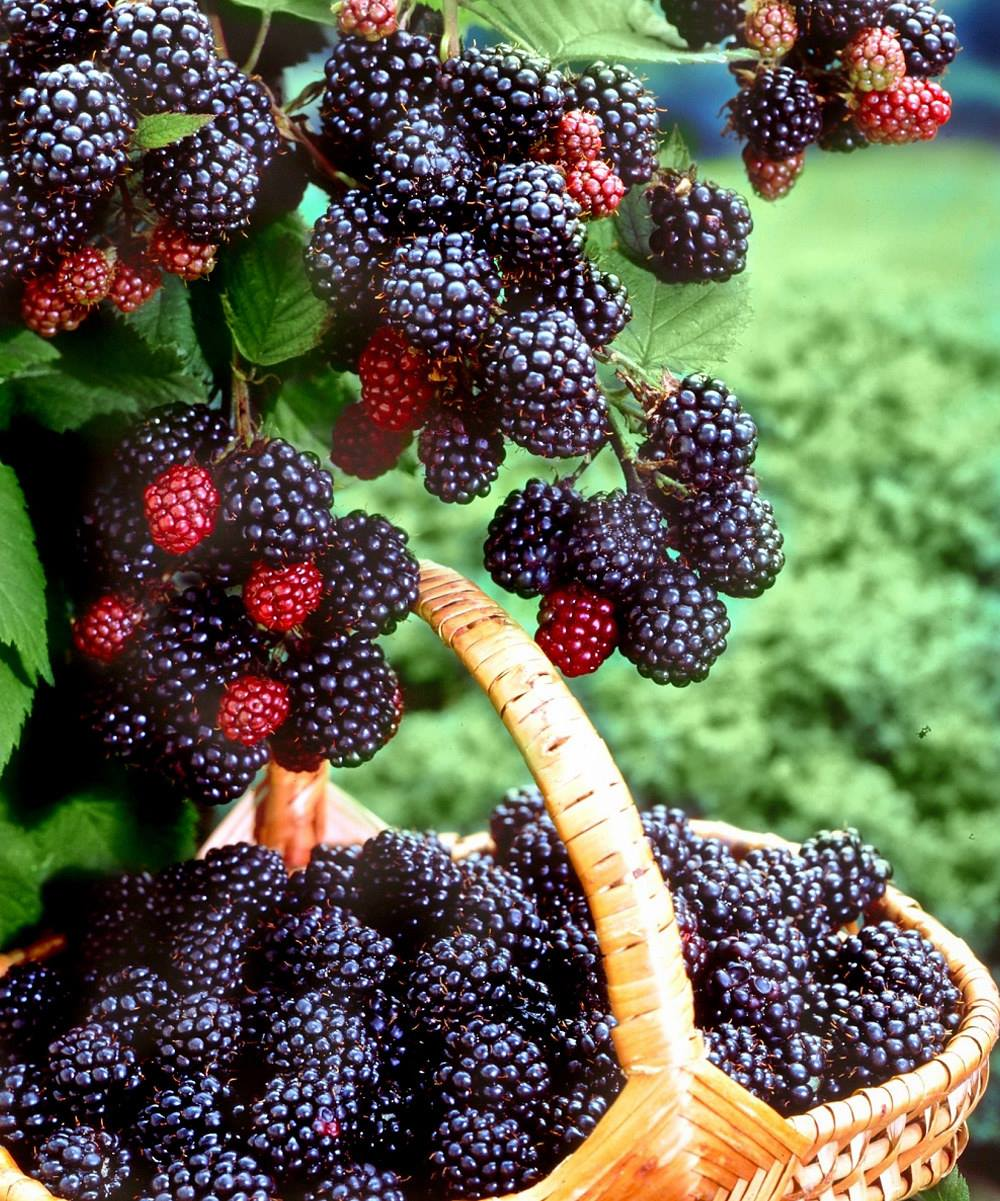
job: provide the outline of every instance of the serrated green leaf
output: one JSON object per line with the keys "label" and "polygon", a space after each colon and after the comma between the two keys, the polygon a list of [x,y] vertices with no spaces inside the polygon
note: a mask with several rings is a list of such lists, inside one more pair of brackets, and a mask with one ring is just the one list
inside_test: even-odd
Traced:
{"label": "serrated green leaf", "polygon": [[675,124],[669,134],[663,141],[660,148],[659,159],[661,166],[666,169],[682,172],[686,171],[691,167],[693,160],[690,149],[677,124]]}
{"label": "serrated green leaf", "polygon": [[12,327],[0,331],[0,382],[17,379],[44,371],[48,364],[59,358],[59,352],[53,344],[27,329]]}
{"label": "serrated green leaf", "polygon": [[[34,684],[27,675],[19,653],[12,647],[0,645],[0,770],[5,767],[19,740],[22,728],[31,708],[35,690]],[[0,895],[6,890],[0,888]]]}
{"label": "serrated green leaf", "polygon": [[915,1201],[970,1201],[970,1191],[967,1183],[957,1168],[934,1187],[919,1194]]}
{"label": "serrated green leaf", "polygon": [[331,24],[333,19],[329,0],[234,0],[239,6],[255,9],[263,13],[283,13],[326,25]]}
{"label": "serrated green leaf", "polygon": [[213,119],[213,114],[166,112],[151,114],[139,118],[132,141],[135,148],[144,151],[162,148],[173,144],[195,133],[206,124]]}
{"label": "serrated green leaf", "polygon": [[305,227],[297,216],[292,213],[253,235],[245,245],[225,262],[223,306],[227,322],[238,350],[251,363],[267,366],[287,361],[313,349],[321,339],[329,318],[328,307],[313,295],[305,272],[303,253],[307,238]]}
{"label": "serrated green leaf", "polygon": [[26,508],[24,497],[15,473],[10,467],[0,464],[0,641],[16,650],[30,683],[40,675],[51,682],[46,629],[45,579],[35,546],[34,532]]}
{"label": "serrated green leaf", "polygon": [[211,375],[200,344],[191,309],[191,293],[179,277],[171,275],[165,275],[161,286],[151,299],[134,312],[123,318],[124,323],[137,334],[152,352],[172,352],[191,375],[207,379]]}
{"label": "serrated green leaf", "polygon": [[[641,266],[649,257],[649,238],[653,227],[649,204],[646,195],[646,187],[641,185],[630,189],[624,198],[615,217],[602,222],[603,229],[599,233],[604,237],[605,249],[613,248],[617,240],[617,247]],[[593,234],[598,233],[595,227]]]}
{"label": "serrated green leaf", "polygon": [[313,451],[325,462],[330,452],[332,428],[338,414],[358,397],[357,377],[352,374],[336,372],[329,370],[300,379],[286,381],[270,405],[263,422],[264,431],[268,436],[284,438],[296,446]]}

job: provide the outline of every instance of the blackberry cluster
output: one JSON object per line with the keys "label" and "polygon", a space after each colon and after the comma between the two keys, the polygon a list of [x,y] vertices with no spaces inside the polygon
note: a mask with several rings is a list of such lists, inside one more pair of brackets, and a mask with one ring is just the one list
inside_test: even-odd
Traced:
{"label": "blackberry cluster", "polygon": [[410,435],[421,429],[418,452],[429,491],[450,503],[465,503],[488,492],[503,460],[505,437],[548,459],[595,453],[608,439],[606,402],[597,385],[595,354],[621,332],[631,315],[622,281],[599,270],[584,254],[585,220],[615,211],[627,185],[650,181],[657,151],[655,98],[627,68],[599,63],[572,79],[535,55],[512,46],[470,47],[441,65],[432,39],[383,25],[373,40],[347,32],[338,42],[326,65],[326,86],[321,104],[324,137],[332,159],[349,164],[359,185],[335,200],[316,224],[305,258],[315,293],[332,304],[337,359],[361,375],[362,407],[347,409],[334,427],[332,460],[339,466],[368,478],[393,465]]}
{"label": "blackberry cluster", "polygon": [[[76,328],[103,301],[129,313],[155,293],[162,269],[192,278],[210,268],[214,246],[246,228],[279,141],[269,94],[262,84],[217,55],[211,24],[194,0],[128,0],[113,7],[95,1],[15,3],[4,5],[3,22],[9,40],[1,45],[4,111],[0,130],[0,287],[17,280],[22,282],[21,317],[28,327],[47,337]],[[165,112],[208,114],[212,119],[197,131],[164,148],[146,151],[135,172],[129,154],[139,115]],[[118,188],[129,193],[128,204],[117,204]],[[139,180],[151,210],[135,194]]]}
{"label": "blackberry cluster", "polygon": [[383,518],[358,511],[339,517],[332,515],[333,481],[315,457],[276,439],[236,447],[229,424],[206,406],[175,404],[159,409],[126,436],[84,513],[79,538],[86,595],[74,629],[92,725],[107,751],[134,767],[165,776],[176,790],[206,804],[223,803],[241,794],[270,758],[294,770],[316,769],[324,759],[341,766],[364,763],[396,732],[401,712],[400,684],[374,639],[393,630],[415,604],[418,570],[404,533]]}

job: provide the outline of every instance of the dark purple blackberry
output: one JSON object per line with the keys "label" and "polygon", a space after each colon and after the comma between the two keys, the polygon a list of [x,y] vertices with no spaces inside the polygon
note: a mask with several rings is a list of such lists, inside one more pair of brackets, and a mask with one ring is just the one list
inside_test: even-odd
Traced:
{"label": "dark purple blackberry", "polygon": [[213,726],[193,722],[182,727],[172,727],[166,732],[156,759],[156,768],[172,782],[178,793],[201,805],[221,805],[237,799],[247,791],[257,774],[268,762],[269,755],[266,741],[249,747],[232,741]]}
{"label": "dark purple blackberry", "polygon": [[64,1201],[111,1201],[124,1193],[132,1171],[130,1153],[114,1133],[84,1125],[60,1127],[44,1141],[38,1151],[32,1176]]}
{"label": "dark purple blackberry", "polygon": [[174,939],[185,938],[197,927],[203,913],[212,909],[214,916],[208,920],[215,923],[214,910],[226,910],[215,902],[208,867],[204,860],[192,859],[171,864],[156,875],[149,909],[155,918],[155,945],[161,959],[169,957]]}
{"label": "dark purple blackberry", "polygon": [[594,1091],[608,1097],[616,1096],[624,1084],[624,1076],[619,1066],[612,1033],[616,1024],[614,1018],[602,1009],[583,1010],[577,1015],[560,1023],[556,1032],[558,1047],[558,1069],[562,1078],[569,1082],[586,1084]]}
{"label": "dark purple blackberry", "polygon": [[503,434],[528,450],[547,458],[580,456],[598,449],[606,439],[606,405],[596,383],[596,366],[592,352],[572,317],[557,310],[545,310],[503,315],[493,326],[482,347],[483,390],[500,407]]}
{"label": "dark purple blackberry", "polygon": [[450,1030],[445,1037],[444,1060],[434,1076],[434,1088],[440,1091],[441,1102],[450,1110],[468,1108],[489,1108],[501,1116],[528,1119],[539,1112],[552,1087],[550,1068],[540,1046],[506,1021],[493,1022],[483,1018],[473,1018],[466,1026]]}
{"label": "dark purple blackberry", "polygon": [[489,246],[507,270],[553,271],[558,264],[572,265],[578,258],[578,248],[580,208],[576,201],[567,195],[565,176],[556,165],[529,161],[503,163],[485,183],[481,197],[484,206],[483,219]]}
{"label": "dark purple blackberry", "polygon": [[518,151],[527,152],[558,119],[563,107],[563,78],[548,61],[518,47],[502,44],[483,48],[467,46],[460,56],[447,59],[442,68],[441,85],[445,107],[471,144],[480,149],[486,157],[514,158]]}
{"label": "dark purple blackberry", "polygon": [[961,49],[956,32],[954,19],[923,0],[903,0],[892,4],[885,11],[881,23],[895,30],[902,46],[906,60],[907,75],[925,77],[941,75],[955,58]]}
{"label": "dark purple blackberry", "polygon": [[797,1035],[779,1045],[774,1045],[750,1028],[725,1023],[707,1033],[709,1059],[732,1079],[786,1116],[802,1113],[818,1104],[821,1083],[827,1068],[823,1047],[816,1036],[805,1034]]}
{"label": "dark purple blackberry", "polygon": [[494,809],[490,817],[489,828],[497,861],[502,866],[507,866],[510,848],[516,836],[524,826],[538,823],[546,814],[545,801],[538,787],[534,784],[508,790]]}
{"label": "dark purple blackberry", "polygon": [[672,887],[682,895],[695,916],[699,933],[710,943],[729,937],[759,932],[767,917],[769,896],[767,888],[751,869],[736,861],[727,850],[703,841],[692,845],[681,866],[679,877]]}
{"label": "dark purple blackberry", "polygon": [[374,193],[382,209],[407,229],[426,230],[470,220],[470,206],[477,200],[478,184],[477,165],[460,132],[445,121],[437,103],[412,110],[397,119],[372,148],[373,165],[372,176]]}
{"label": "dark purple blackberry", "polygon": [[398,682],[380,647],[361,635],[337,635],[320,642],[304,641],[290,646],[279,675],[290,691],[291,713],[288,724],[302,752],[328,759],[336,766],[354,766],[367,761],[395,734],[399,719]]}
{"label": "dark purple blackberry", "polygon": [[211,992],[224,996],[233,995],[240,989],[248,955],[256,935],[252,920],[245,911],[218,907],[197,913],[189,922],[181,924],[171,932],[169,978],[180,991],[191,993]]}
{"label": "dark purple blackberry", "polygon": [[109,8],[108,0],[72,0],[68,3],[57,0],[6,0],[0,14],[0,30],[23,55],[37,65],[51,66],[88,57],[99,47],[101,27]]}
{"label": "dark purple blackberry", "polygon": [[303,1201],[406,1201],[403,1178],[390,1170],[383,1170],[370,1163],[355,1163],[345,1160],[328,1173],[317,1183],[311,1185],[304,1193]]}
{"label": "dark purple blackberry", "polygon": [[49,1099],[46,1079],[41,1069],[34,1064],[14,1061],[0,1067],[0,1146],[10,1151],[17,1158],[23,1161],[50,1132],[55,1120]]}
{"label": "dark purple blackberry", "polygon": [[658,149],[658,116],[655,96],[632,71],[622,65],[597,62],[579,76],[566,100],[566,109],[579,108],[597,115],[601,119],[604,155],[627,187],[649,181],[656,166]]}
{"label": "dark purple blackberry", "polygon": [[694,908],[683,893],[675,893],[673,899],[674,914],[681,943],[686,972],[696,989],[700,989],[702,979],[708,960],[709,943],[699,929],[697,915]]}
{"label": "dark purple blackberry", "polygon": [[220,82],[211,23],[194,0],[125,0],[114,7],[104,23],[104,44],[102,58],[107,67],[121,82],[130,98],[143,113],[171,111],[210,112],[212,95]]}
{"label": "dark purple blackberry", "polygon": [[741,474],[753,463],[757,447],[757,428],[751,415],[744,411],[739,399],[722,381],[700,374],[686,376],[675,388],[664,391],[647,422],[648,440],[640,449],[642,458],[662,464],[667,474],[683,483],[703,487],[718,479]]}
{"label": "dark purple blackberry", "polygon": [[775,522],[772,507],[759,493],[756,478],[751,474],[737,477],[687,498],[678,504],[672,530],[676,546],[685,560],[707,584],[730,596],[739,597],[756,597],[772,586],[784,565],[783,537]]}
{"label": "dark purple blackberry", "polygon": [[871,144],[858,127],[854,119],[852,111],[844,100],[830,99],[823,106],[823,128],[818,144],[822,150],[837,153],[851,153],[859,149],[865,149]]}
{"label": "dark purple blackberry", "polygon": [[697,839],[684,812],[680,809],[658,805],[641,814],[643,827],[661,872],[668,884],[678,880],[682,874],[684,860],[687,854],[697,843]]}
{"label": "dark purple blackberry", "polygon": [[823,125],[821,107],[809,81],[788,66],[762,69],[750,84],[740,91],[732,103],[732,122],[734,130],[757,151],[773,159],[787,159],[820,138]]}
{"label": "dark purple blackberry", "polygon": [[256,1157],[242,1149],[210,1148],[199,1150],[171,1163],[153,1176],[150,1182],[139,1191],[140,1201],[268,1201],[279,1192],[275,1182],[261,1167]]}
{"label": "dark purple blackberry", "polygon": [[323,216],[317,220],[305,256],[306,270],[315,294],[334,305],[337,312],[345,316],[365,317],[374,306],[376,294],[381,292],[383,285],[381,266],[392,255],[391,226],[388,216],[380,209],[372,193],[355,190],[332,202]]}
{"label": "dark purple blackberry", "polygon": [[144,690],[128,680],[102,681],[100,686],[88,692],[83,709],[90,727],[106,754],[133,766],[145,765],[153,733],[154,718]]}
{"label": "dark purple blackberry", "polygon": [[222,1145],[226,1139],[232,1098],[228,1088],[214,1075],[188,1075],[155,1091],[146,1105],[138,1112],[134,1124],[135,1143],[149,1162],[163,1170],[196,1150],[203,1152]]}
{"label": "dark purple blackberry", "polygon": [[321,103],[322,129],[330,142],[334,160],[347,169],[367,168],[370,147],[392,122],[410,110],[435,99],[440,66],[436,44],[427,38],[399,30],[388,37],[371,42],[354,35],[341,36],[324,66],[326,84]]}
{"label": "dark purple blackberry", "polygon": [[71,945],[75,950],[75,966],[87,984],[92,984],[119,969],[143,962],[151,956],[158,934],[152,936],[150,922],[153,917],[156,885],[152,876],[147,873],[127,874],[102,881],[85,897],[72,931]]}
{"label": "dark purple blackberry", "polygon": [[338,910],[330,911],[318,907],[286,917],[269,935],[263,948],[271,982],[283,986],[291,993],[298,994],[304,989],[321,988],[326,994],[351,999],[353,1003],[383,987],[397,964],[391,940]]}
{"label": "dark purple blackberry", "polygon": [[20,149],[18,159],[22,170],[38,188],[50,193],[65,189],[95,195],[107,192],[127,164],[127,148],[136,120],[113,77],[87,60],[76,64],[66,64],[38,74],[34,83],[19,94],[15,140]]}
{"label": "dark purple blackberry", "polygon": [[247,843],[236,843],[211,849],[205,858],[205,862],[211,889],[217,902],[232,910],[244,911],[257,920],[267,917],[281,905],[288,882],[288,875],[280,854],[269,848]]}
{"label": "dark purple blackberry", "polygon": [[800,39],[820,64],[828,63],[853,35],[865,28],[879,27],[884,24],[883,17],[886,7],[886,0],[796,0],[796,13],[800,34]]}
{"label": "dark purple blackberry", "polygon": [[747,201],[737,193],[708,181],[692,180],[690,176],[670,171],[648,194],[652,227],[649,239],[651,269],[663,280],[670,283],[724,281],[745,270],[749,236],[754,226]]}
{"label": "dark purple blackberry", "polygon": [[280,1177],[303,1174],[313,1178],[321,1178],[336,1168],[346,1146],[361,1133],[362,1124],[371,1108],[370,1101],[358,1087],[354,1080],[308,1070],[296,1076],[274,1076],[251,1109],[251,1130],[247,1145]]}
{"label": "dark purple blackberry", "polygon": [[802,844],[801,855],[807,866],[815,868],[823,882],[824,903],[836,928],[856,920],[884,894],[892,869],[875,848],[863,842],[856,829],[838,831],[824,831]]}
{"label": "dark purple blackberry", "polygon": [[529,975],[535,976],[540,969],[546,952],[549,933],[547,924],[541,916],[535,903],[516,875],[495,866],[479,870],[463,862],[463,886],[457,905],[454,921],[455,929],[460,933],[491,939],[502,949],[509,950],[518,966]]}
{"label": "dark purple blackberry", "polygon": [[68,1001],[67,987],[61,973],[52,967],[41,963],[26,962],[12,965],[0,977],[0,1064],[6,1060],[31,1059],[63,1017]]}
{"label": "dark purple blackberry", "polygon": [[272,110],[272,100],[266,88],[259,80],[250,78],[239,70],[234,62],[222,59],[218,64],[219,79],[210,111],[219,111],[212,124],[227,138],[241,145],[253,159],[258,175],[262,175],[280,149],[280,139]]}
{"label": "dark purple blackberry", "polygon": [[419,435],[417,455],[425,470],[425,486],[428,492],[449,503],[467,504],[489,493],[505,457],[505,441],[494,420],[471,407],[465,410],[444,405],[431,415]]}
{"label": "dark purple blackberry", "polygon": [[389,322],[404,333],[409,343],[426,351],[434,357],[454,355],[473,350],[485,334],[491,311],[501,290],[501,281],[491,257],[478,245],[473,233],[440,231],[418,236],[396,248],[385,282],[386,310]]}
{"label": "dark purple blackberry", "polygon": [[538,307],[539,303],[569,313],[590,346],[595,350],[607,346],[619,335],[631,319],[632,311],[625,285],[616,275],[604,272],[591,259],[584,259],[555,274],[543,272],[538,276],[523,276],[508,292],[504,303],[509,310],[516,311]]}
{"label": "dark purple blackberry", "polygon": [[822,875],[813,867],[808,866],[798,853],[777,846],[752,849],[743,859],[744,864],[756,873],[764,884],[771,899],[770,912],[775,919],[796,927],[813,939],[830,931],[832,923],[825,907]]}
{"label": "dark purple blackberry", "polygon": [[319,907],[325,910],[352,908],[354,903],[354,877],[357,863],[363,847],[357,844],[339,846],[319,844],[313,847],[307,868],[290,876],[282,907],[286,913],[300,913],[310,908]]}
{"label": "dark purple blackberry", "polygon": [[566,848],[550,818],[545,813],[538,821],[527,823],[516,833],[506,856],[506,867],[521,879],[529,894],[536,898],[543,915],[557,925],[567,909],[576,914],[586,913],[584,895]]}
{"label": "dark purple blackberry", "polygon": [[600,595],[615,600],[626,600],[633,595],[643,579],[653,570],[666,547],[667,529],[656,506],[642,496],[617,490],[604,494],[597,494],[583,502],[570,530],[566,550],[568,568],[573,577]]}
{"label": "dark purple blackberry", "polygon": [[95,589],[122,589],[137,588],[164,572],[167,558],[152,542],[141,504],[132,493],[121,488],[109,487],[95,492],[84,506],[78,537],[78,545],[82,568]]}
{"label": "dark purple blackberry", "polygon": [[174,403],[154,409],[142,423],[131,429],[115,450],[115,465],[119,479],[139,491],[174,464],[196,463],[207,465],[222,454],[233,438],[232,428],[222,414],[205,404]]}
{"label": "dark purple blackberry", "polygon": [[435,836],[385,830],[365,844],[356,866],[355,881],[358,912],[378,930],[393,937],[400,937],[409,942],[420,942],[441,932],[452,924],[455,906],[462,886],[462,874],[443,845]]}
{"label": "dark purple blackberry", "polygon": [[0,153],[0,284],[10,278],[30,278],[44,273],[56,265],[61,257],[81,247],[90,236],[101,210],[100,199],[74,189],[39,194],[13,173],[5,157]]}
{"label": "dark purple blackberry", "polygon": [[544,1125],[556,1161],[560,1161],[588,1139],[606,1113],[610,1105],[609,1099],[584,1082],[575,1084],[553,1096],[545,1110]]}
{"label": "dark purple blackberry", "polygon": [[607,1012],[609,1006],[606,981],[600,948],[589,912],[581,898],[553,913],[551,924],[552,938],[545,978],[562,1014],[577,1015],[581,1012]]}
{"label": "dark purple blackberry", "polygon": [[122,1101],[141,1087],[143,1078],[136,1053],[129,1042],[107,1027],[94,1023],[90,1023],[71,1028],[50,1044],[48,1051],[48,1067],[53,1098],[79,1119],[89,1117],[101,1119],[112,1105]]}
{"label": "dark purple blackberry", "polygon": [[[484,548],[484,563],[494,582],[509,592],[527,598],[547,593],[563,580],[566,538],[581,504],[581,497],[570,484],[558,482],[552,484],[533,478],[523,488],[511,492],[499,507],[491,520]],[[504,853],[494,832],[498,853]]]}
{"label": "dark purple blackberry", "polygon": [[665,15],[691,49],[697,50],[709,45],[719,44],[736,35],[742,28],[746,14],[741,0],[660,0]]}
{"label": "dark purple blackberry", "polygon": [[261,1045],[263,1057],[271,1071],[294,1076],[310,1070],[320,1077],[334,1074],[352,1079],[369,1089],[375,1082],[376,1050],[368,1033],[364,1017],[341,1006],[322,991],[305,991],[290,995],[271,1012]]}
{"label": "dark purple blackberry", "polygon": [[242,1023],[241,1012],[237,1003],[219,995],[204,991],[190,994],[178,999],[176,1003],[160,1020],[157,1031],[155,1059],[159,1071],[175,1079],[202,1074],[222,1074],[230,1068],[240,1050]]}
{"label": "dark purple blackberry", "polygon": [[282,439],[259,442],[249,450],[237,453],[223,463],[218,474],[222,521],[239,540],[246,554],[274,566],[281,566],[315,557],[329,545],[332,529],[331,507],[333,492],[332,478],[312,452],[299,451]]}
{"label": "dark purple blackberry", "polygon": [[703,988],[698,998],[702,1013],[699,1025],[712,1026],[728,1023],[752,1027],[773,1040],[784,1040],[799,1032],[805,1001],[804,983],[809,967],[809,955],[805,937],[791,926],[780,932],[770,931],[768,935],[751,933],[722,938],[710,949],[703,976]]}
{"label": "dark purple blackberry", "polygon": [[153,1036],[154,1028],[176,1000],[173,990],[158,972],[146,966],[129,966],[121,969],[107,976],[97,984],[93,1001],[88,1006],[86,1020],[101,1025],[132,1044],[141,1047]]}
{"label": "dark purple blackberry", "polygon": [[516,1193],[539,1181],[542,1173],[536,1141],[517,1120],[486,1110],[470,1110],[463,1107],[450,1111],[432,1135],[430,1160],[434,1179],[446,1197],[476,1199]]}

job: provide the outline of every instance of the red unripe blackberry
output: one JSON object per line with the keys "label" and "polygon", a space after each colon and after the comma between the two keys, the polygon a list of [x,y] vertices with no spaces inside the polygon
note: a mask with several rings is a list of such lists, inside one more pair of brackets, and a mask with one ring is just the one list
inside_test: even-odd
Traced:
{"label": "red unripe blackberry", "polygon": [[886,91],[896,86],[906,73],[906,63],[902,46],[894,32],[883,28],[869,28],[861,31],[852,38],[842,53],[843,68],[848,81],[855,91],[866,93]]}
{"label": "red unripe blackberry", "polygon": [[129,313],[136,311],[152,297],[161,285],[161,275],[154,267],[138,262],[134,263],[119,258],[106,298],[122,312]]}
{"label": "red unripe blackberry", "polygon": [[221,499],[211,476],[206,469],[197,465],[174,464],[144,489],[144,511],[154,545],[170,554],[182,555],[193,549],[214,531]]}
{"label": "red unripe blackberry", "polygon": [[614,604],[576,581],[545,596],[540,604],[536,642],[565,676],[574,677],[595,672],[613,652],[617,643],[617,627]]}
{"label": "red unripe blackberry", "polygon": [[743,152],[743,160],[749,181],[755,193],[765,200],[774,201],[784,197],[789,193],[803,170],[805,161],[805,151],[782,160],[772,159],[754,150],[751,146],[747,145]]}
{"label": "red unripe blackberry", "polygon": [[596,160],[575,165],[567,174],[566,194],[577,202],[583,212],[597,218],[608,216],[616,212],[625,194],[625,185],[606,162]]}
{"label": "red unripe blackberry", "polygon": [[103,252],[91,245],[74,252],[63,259],[56,273],[57,284],[67,299],[73,303],[86,306],[97,303],[108,295],[115,268]]}
{"label": "red unripe blackberry", "polygon": [[90,308],[72,301],[65,297],[59,285],[56,274],[37,277],[27,282],[22,295],[20,310],[22,319],[27,328],[49,339],[60,332],[75,330],[90,313]]}
{"label": "red unripe blackberry", "polygon": [[323,591],[323,576],[313,561],[306,561],[275,568],[263,562],[256,562],[243,588],[243,599],[248,612],[254,621],[270,630],[285,632],[300,624],[319,607]]}
{"label": "red unripe blackberry", "polygon": [[209,274],[215,266],[216,245],[196,241],[167,221],[160,221],[152,232],[147,252],[148,259],[169,273],[177,275],[186,280],[195,280]]}
{"label": "red unripe blackberry", "polygon": [[574,109],[564,113],[548,140],[547,147],[553,159],[568,166],[581,162],[589,162],[600,158],[603,147],[603,123],[597,114],[580,109]]}
{"label": "red unripe blackberry", "polygon": [[396,0],[344,0],[338,16],[339,31],[343,34],[357,34],[370,40],[375,40],[389,36],[397,30],[397,7]]}
{"label": "red unripe blackberry", "polygon": [[126,598],[110,594],[96,600],[73,624],[73,638],[76,648],[86,656],[104,662],[110,662],[122,653],[131,635],[144,616],[141,606]]}
{"label": "red unripe blackberry", "polygon": [[756,6],[747,14],[744,25],[744,38],[748,46],[769,57],[779,57],[792,49],[799,35],[799,31],[794,6],[786,0],[759,0]]}
{"label": "red unripe blackberry", "polygon": [[399,432],[385,430],[372,421],[363,405],[359,402],[347,406],[336,419],[333,428],[333,441],[330,459],[336,467],[360,479],[374,479],[394,467],[412,437],[408,431]]}
{"label": "red unripe blackberry", "polygon": [[857,126],[870,142],[900,144],[933,139],[941,126],[949,120],[951,113],[951,96],[934,81],[905,76],[892,90],[881,92],[869,92],[860,98],[855,115]]}
{"label": "red unripe blackberry", "polygon": [[737,33],[744,15],[742,0],[660,0],[665,16],[676,28],[690,48],[696,50],[711,44],[719,44]]}
{"label": "red unripe blackberry", "polygon": [[385,326],[377,330],[361,355],[358,371],[361,385],[361,403],[372,422],[383,429],[398,432],[412,431],[422,425],[435,395],[435,388],[431,380],[431,361],[424,352],[409,345],[403,334],[393,327]]}
{"label": "red unripe blackberry", "polygon": [[255,675],[239,676],[227,686],[220,701],[218,723],[224,735],[231,740],[252,747],[277,731],[287,718],[289,710],[289,695],[287,686],[277,680]]}

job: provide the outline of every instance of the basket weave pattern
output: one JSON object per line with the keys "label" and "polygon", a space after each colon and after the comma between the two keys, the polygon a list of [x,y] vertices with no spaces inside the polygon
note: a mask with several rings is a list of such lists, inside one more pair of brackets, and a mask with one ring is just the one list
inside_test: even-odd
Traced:
{"label": "basket weave pattern", "polygon": [[[617,1019],[616,1049],[628,1082],[593,1135],[543,1182],[519,1196],[522,1201],[881,1201],[901,1201],[948,1174],[967,1142],[966,1120],[986,1089],[989,1053],[1000,1025],[1000,1002],[990,976],[965,945],[896,890],[890,888],[878,914],[919,930],[942,951],[964,996],[963,1023],[943,1054],[913,1072],[787,1121],[709,1063],[698,1031],[670,896],[653,861],[632,798],[611,756],[564,683],[532,640],[475,586],[444,567],[424,563],[418,611],[482,687],[521,751],[540,788],[588,897],[605,962],[611,1005]],[[281,850],[290,866],[301,866],[316,841],[353,841],[372,833],[372,821],[320,776],[274,771],[266,785],[240,803],[214,833],[208,846],[254,837]],[[47,1190],[27,1177],[0,1150],[0,1201],[49,1201]],[[781,844],[781,840],[713,823],[697,823],[699,829],[738,845]],[[51,954],[58,939],[0,961],[1,973],[13,958]],[[479,839],[458,844],[456,854],[483,842]]]}

